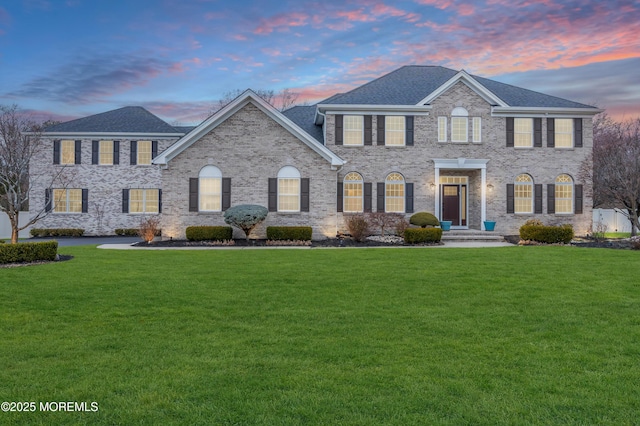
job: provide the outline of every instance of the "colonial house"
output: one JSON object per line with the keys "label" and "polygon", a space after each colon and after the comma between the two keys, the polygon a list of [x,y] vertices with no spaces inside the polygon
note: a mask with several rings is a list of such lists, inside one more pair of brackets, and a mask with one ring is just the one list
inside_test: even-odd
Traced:
{"label": "colonial house", "polygon": [[34,161],[33,168],[52,174],[64,167],[71,172],[71,184],[58,188],[36,187],[32,207],[52,210],[37,226],[50,228],[71,227],[83,228],[87,234],[110,234],[117,228],[135,228],[143,217],[160,214],[164,237],[184,238],[186,227],[194,225],[224,225],[223,212],[235,204],[259,204],[269,208],[269,215],[256,234],[263,237],[268,225],[312,225],[314,239],[332,237],[345,228],[346,215],[364,212],[390,212],[409,215],[424,210],[452,223],[452,228],[483,230],[485,220],[497,221],[496,232],[515,235],[522,224],[532,218],[548,224],[571,223],[578,234],[585,234],[591,227],[591,183],[580,181],[579,166],[592,150],[592,118],[600,109],[438,66],[405,66],[344,94],[338,94],[315,105],[294,107],[281,113],[249,90],[193,129],[172,126],[140,107],[128,107],[51,126],[45,134],[52,148]]}

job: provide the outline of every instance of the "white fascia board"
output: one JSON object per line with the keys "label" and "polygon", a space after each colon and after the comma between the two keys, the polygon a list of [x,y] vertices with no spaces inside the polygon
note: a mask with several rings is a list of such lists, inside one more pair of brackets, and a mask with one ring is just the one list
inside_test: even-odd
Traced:
{"label": "white fascia board", "polygon": [[74,138],[101,138],[122,139],[137,139],[141,138],[156,139],[172,139],[181,137],[185,135],[185,133],[141,133],[97,132],[45,132],[40,135],[47,138],[61,138],[65,137]]}
{"label": "white fascia board", "polygon": [[319,125],[324,123],[326,114],[340,114],[367,115],[372,113],[388,115],[405,115],[410,112],[413,115],[428,115],[432,108],[430,105],[382,105],[360,104],[318,104],[316,112],[315,124]]}
{"label": "white fascia board", "polygon": [[330,163],[333,166],[339,166],[343,164],[343,160],[317,141],[276,109],[261,98],[251,90],[247,90],[219,111],[210,117],[189,133],[179,140],[154,160],[153,164],[166,164],[176,156],[226,120],[249,103],[253,104],[268,116],[282,126]]}
{"label": "white fascia board", "polygon": [[454,76],[418,103],[420,105],[430,104],[438,97],[455,85],[459,81],[461,81],[480,96],[491,105],[497,105],[505,107],[509,105],[481,84],[465,71],[461,70]]}
{"label": "white fascia board", "polygon": [[603,112],[604,110],[596,108],[560,108],[538,107],[492,107],[492,116],[497,117],[515,117],[519,116],[531,118],[532,117],[565,118],[569,118],[573,117],[577,118],[584,117],[592,117],[597,114]]}
{"label": "white fascia board", "polygon": [[458,158],[453,159],[433,159],[434,167],[440,169],[460,169],[469,170],[486,169],[486,166],[489,161],[488,159],[478,159]]}

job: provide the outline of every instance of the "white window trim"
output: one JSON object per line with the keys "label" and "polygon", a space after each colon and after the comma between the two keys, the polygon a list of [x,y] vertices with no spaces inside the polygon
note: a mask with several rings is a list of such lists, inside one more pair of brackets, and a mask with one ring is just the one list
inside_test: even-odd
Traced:
{"label": "white window trim", "polygon": [[[534,122],[533,118],[524,118],[520,117],[520,118],[516,117],[514,120],[514,148],[519,149],[528,149],[533,148],[534,144]],[[530,128],[531,130],[527,132],[517,131],[518,126],[517,125],[517,120],[528,120],[530,123]],[[530,145],[517,145],[516,139],[518,134],[522,135],[525,134],[529,135]]]}
{"label": "white window trim", "polygon": [[[285,166],[280,169],[277,176],[277,211],[284,213],[299,213],[301,210],[301,175],[298,169],[292,166]],[[285,180],[293,180],[297,181],[298,192],[297,193],[297,208],[292,210],[288,210],[282,209],[280,207],[281,196],[284,195],[291,197],[295,194],[282,194],[282,191],[280,189],[280,183]]]}
{"label": "white window trim", "polygon": [[[113,165],[114,165],[114,141],[110,140],[101,140],[99,141],[98,152],[98,165],[106,166]],[[107,145],[108,144],[112,145],[111,146],[110,150],[111,156],[111,162],[103,162],[103,149],[102,150],[103,145]],[[107,152],[106,150],[104,153],[106,154]]]}
{"label": "white window trim", "polygon": [[[343,180],[343,213],[362,213],[364,210],[364,180],[361,174],[357,172],[351,172],[346,174]],[[351,196],[347,196],[344,186],[348,184],[356,184],[360,186],[361,197]],[[347,200],[355,199],[359,197],[360,203],[360,210],[347,210]],[[345,180],[351,174],[356,174],[360,177],[359,180]]]}
{"label": "white window trim", "polygon": [[[451,116],[451,142],[454,143],[468,143],[468,139],[469,123],[468,117],[457,116],[453,116],[452,118]],[[464,138],[461,140],[454,140],[454,119],[464,119],[465,126],[464,127],[464,134],[463,132]]]}
{"label": "white window trim", "polygon": [[[54,215],[57,214],[82,214],[82,189],[78,188],[53,188],[50,193],[52,198],[52,207],[51,211]],[[69,211],[70,199],[70,191],[80,191],[80,211]],[[65,211],[55,211],[58,204],[55,195],[55,191],[64,191],[65,197],[60,204],[65,204]]]}
{"label": "white window trim", "polygon": [[[406,180],[402,174],[398,172],[389,173],[385,179],[385,195],[384,193],[385,203],[384,205],[385,209],[385,213],[406,213]],[[400,181],[393,180],[389,180],[389,176],[394,175],[392,174],[397,174],[403,178],[401,183],[403,188],[403,194],[401,197],[395,196],[387,196],[387,185],[392,184],[400,184]],[[402,197],[402,211],[389,211],[388,208],[389,203],[388,202],[389,199],[397,199]]]}
{"label": "white window trim", "polygon": [[[209,165],[202,168],[199,173],[198,180],[198,211],[207,213],[212,212],[218,212],[222,211],[222,174],[219,168],[213,165]],[[220,207],[220,209],[214,209],[210,210],[202,209],[201,200],[201,195],[217,195]],[[202,193],[202,179],[218,179],[218,193],[213,192],[211,193]]]}
{"label": "white window trim", "polygon": [[[75,163],[75,140],[61,140],[60,145],[60,165],[74,165]],[[71,148],[70,147],[71,155],[70,153],[71,161],[69,162],[65,162],[65,146],[70,146]]]}
{"label": "white window trim", "polygon": [[[159,214],[159,188],[131,188],[129,191],[129,214],[139,215],[150,214]],[[131,199],[132,193],[130,193],[134,190],[138,190],[142,191],[142,211],[138,212],[132,212],[131,209],[132,204]],[[157,191],[158,196],[157,199],[158,203],[157,207],[157,211],[151,212],[146,212],[147,198],[147,191]]]}
{"label": "white window trim", "polygon": [[[385,116],[385,146],[395,147],[406,146],[406,120],[405,116]],[[390,130],[389,128],[388,121],[399,117],[402,121],[402,130]],[[389,144],[388,141],[390,138],[388,137],[390,133],[402,133],[402,144]]]}
{"label": "white window trim", "polygon": [[[531,180],[527,182],[518,182],[517,179],[520,175],[516,176],[516,181],[514,181],[514,214],[519,215],[529,215],[534,213],[535,195],[535,188],[533,179],[528,173],[522,173],[528,176]],[[531,207],[530,211],[517,211],[517,200],[526,198],[522,197],[516,197],[517,191],[517,185],[525,186],[529,186],[531,190],[531,196],[532,197],[528,198],[530,207]]]}
{"label": "white window trim", "polygon": [[[575,182],[572,176],[564,173],[559,175],[554,182],[554,189],[555,215],[573,215],[575,211]],[[570,202],[570,207],[569,211],[565,212],[558,212],[558,200],[567,200],[567,198],[561,198],[557,196],[557,191],[559,186],[571,186],[571,194],[568,199]],[[557,179],[563,175],[568,176],[571,180],[571,182],[557,182]]]}
{"label": "white window trim", "polygon": [[[575,146],[574,133],[574,124],[573,119],[560,119],[556,118],[554,125],[554,147],[558,149],[573,149]],[[558,120],[567,120],[571,124],[569,132],[558,132],[558,128],[557,123]],[[569,146],[558,146],[557,142],[558,138],[557,135],[565,135],[569,134],[571,141]]]}
{"label": "white window trim", "polygon": [[[136,153],[136,164],[145,166],[147,165],[151,165],[153,160],[153,155],[152,148],[153,150],[153,145],[152,141],[148,140],[139,140],[138,142],[137,140]],[[150,160],[147,164],[147,162],[141,162],[141,152],[140,148],[142,143],[146,144],[147,142],[149,145],[149,154]]]}
{"label": "white window trim", "polygon": [[[343,115],[343,146],[364,146],[364,115]],[[347,129],[345,121],[345,117],[358,117],[360,122],[360,143],[357,144],[353,143],[347,143]]]}
{"label": "white window trim", "polygon": [[482,141],[482,121],[481,117],[473,117],[473,127],[472,131],[473,135],[473,140],[472,138],[473,143],[481,143]]}
{"label": "white window trim", "polygon": [[446,116],[439,116],[438,119],[438,130],[437,128],[438,136],[438,142],[447,142],[447,131],[448,127],[447,118]]}

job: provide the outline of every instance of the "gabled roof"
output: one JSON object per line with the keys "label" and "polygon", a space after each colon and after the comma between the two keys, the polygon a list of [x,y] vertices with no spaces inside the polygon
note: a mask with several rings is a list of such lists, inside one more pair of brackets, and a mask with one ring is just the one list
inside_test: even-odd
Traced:
{"label": "gabled roof", "polygon": [[[447,87],[461,80],[476,90],[484,91],[484,96],[495,100],[494,105],[506,107],[557,108],[584,108],[598,110],[592,106],[587,105],[502,83],[485,78],[471,75],[463,71],[457,71],[439,66],[420,66],[412,65],[399,68],[349,92],[334,96],[321,102],[320,105],[395,105],[399,106],[414,105],[423,105],[425,101],[432,100]],[[504,102],[501,106],[500,100]]]}
{"label": "gabled roof", "polygon": [[299,140],[310,148],[330,163],[332,167],[338,167],[344,164],[343,160],[311,136],[304,130],[287,117],[261,98],[254,91],[247,90],[230,103],[204,121],[193,130],[184,136],[163,152],[153,160],[153,164],[166,164],[186,149],[208,133],[224,122],[244,107],[250,103],[254,105],[270,118],[282,126]]}
{"label": "gabled roof", "polygon": [[62,123],[47,127],[44,133],[71,134],[95,133],[106,134],[166,134],[171,135],[184,134],[183,130],[175,128],[142,107],[138,106],[129,106]]}

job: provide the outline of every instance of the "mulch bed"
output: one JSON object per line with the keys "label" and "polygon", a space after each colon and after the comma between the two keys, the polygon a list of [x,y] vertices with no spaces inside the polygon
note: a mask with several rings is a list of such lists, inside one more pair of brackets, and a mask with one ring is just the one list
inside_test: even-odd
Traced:
{"label": "mulch bed", "polygon": [[[234,245],[230,245],[216,244],[206,241],[170,240],[155,241],[149,244],[144,242],[132,244],[136,247],[145,248],[152,248],[165,247],[169,248],[190,247],[277,247],[290,246],[285,244],[279,245],[268,245],[266,240],[256,239],[252,239],[247,242],[245,239],[236,239]],[[310,244],[291,244],[290,247],[303,246],[312,247],[358,247],[362,248],[371,247],[386,247],[409,246],[416,246],[416,244],[402,244],[368,240],[362,242],[358,242],[350,238],[337,239],[337,238],[324,239],[326,240],[311,241]],[[444,245],[441,243],[435,243],[433,244],[422,244],[425,245]]]}
{"label": "mulch bed", "polygon": [[58,255],[58,259],[53,261],[48,261],[26,262],[20,262],[16,263],[0,264],[0,269],[5,268],[11,268],[27,266],[38,265],[67,261],[73,259],[73,256],[69,255]]}

